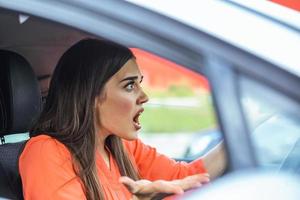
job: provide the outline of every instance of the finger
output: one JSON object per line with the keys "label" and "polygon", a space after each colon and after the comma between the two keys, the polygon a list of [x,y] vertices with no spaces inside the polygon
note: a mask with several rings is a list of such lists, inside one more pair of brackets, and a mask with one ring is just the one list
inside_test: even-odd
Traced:
{"label": "finger", "polygon": [[122,177],[121,178],[120,176],[119,181],[124,184],[131,193],[136,193],[139,189],[138,184],[136,183],[137,182],[128,177],[124,176]]}
{"label": "finger", "polygon": [[159,184],[155,185],[155,187],[158,191],[162,191],[159,193],[174,194],[182,194],[184,193],[184,189],[183,191],[182,187],[178,186],[179,185],[170,184],[170,182],[166,181],[161,181],[163,182],[159,182]]}
{"label": "finger", "polygon": [[184,191],[187,190],[197,187],[199,187],[209,182],[209,178],[207,174],[199,174],[195,175],[189,176],[183,179],[174,181],[173,183],[181,187]]}
{"label": "finger", "polygon": [[144,187],[139,191],[142,193],[147,194],[154,193],[159,193],[176,194],[182,194],[184,192],[180,186],[173,184],[169,181],[157,180],[159,181],[155,181],[148,185],[146,186],[148,187]]}
{"label": "finger", "polygon": [[181,180],[190,181],[197,181],[201,183],[206,183],[210,181],[209,179],[209,175],[207,174],[197,174],[189,176],[188,176]]}
{"label": "finger", "polygon": [[210,181],[209,176],[210,175],[206,173],[204,174],[198,174],[186,177],[185,180],[192,181],[197,181],[201,183],[208,183]]}

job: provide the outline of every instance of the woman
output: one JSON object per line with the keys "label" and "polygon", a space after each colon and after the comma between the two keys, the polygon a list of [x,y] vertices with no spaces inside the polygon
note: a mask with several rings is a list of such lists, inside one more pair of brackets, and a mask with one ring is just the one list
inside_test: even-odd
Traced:
{"label": "woman", "polygon": [[30,132],[31,137],[20,157],[19,167],[23,185],[23,191],[25,199],[143,199],[150,199],[162,194],[179,194],[188,189],[199,186],[209,181],[201,159],[190,164],[176,162],[162,155],[156,153],[155,149],[143,144],[137,137],[138,131],[141,127],[139,117],[143,111],[143,104],[147,102],[148,98],[141,88],[143,78],[132,53],[129,49],[120,45],[107,41],[92,39],[85,39],[74,45],[63,54],[56,67],[50,85],[49,92],[45,106],[37,122]]}

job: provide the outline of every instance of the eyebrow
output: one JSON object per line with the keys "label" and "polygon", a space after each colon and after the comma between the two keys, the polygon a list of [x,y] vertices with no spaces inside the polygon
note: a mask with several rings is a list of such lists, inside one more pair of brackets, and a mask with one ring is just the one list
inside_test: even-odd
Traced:
{"label": "eyebrow", "polygon": [[[138,78],[138,76],[129,76],[131,77],[127,77],[121,80],[120,82],[122,82],[130,80],[137,80]],[[145,76],[141,76],[141,78],[140,83],[141,83],[144,77]]]}

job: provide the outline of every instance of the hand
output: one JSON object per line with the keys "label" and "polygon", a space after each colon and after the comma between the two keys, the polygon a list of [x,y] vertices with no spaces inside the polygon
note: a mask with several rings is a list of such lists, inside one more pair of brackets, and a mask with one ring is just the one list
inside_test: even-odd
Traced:
{"label": "hand", "polygon": [[131,200],[147,200],[160,199],[167,196],[175,194],[182,194],[187,190],[198,187],[202,186],[204,184],[209,182],[209,175],[207,174],[199,174],[190,176],[181,179],[170,181],[159,180],[151,182],[152,181],[146,180],[141,180],[135,181],[127,177],[122,177],[120,178],[120,182],[124,184],[129,190],[133,195],[133,199]]}

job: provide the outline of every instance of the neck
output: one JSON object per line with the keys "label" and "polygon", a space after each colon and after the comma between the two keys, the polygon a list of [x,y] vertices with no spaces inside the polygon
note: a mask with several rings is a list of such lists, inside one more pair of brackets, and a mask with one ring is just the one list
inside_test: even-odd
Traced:
{"label": "neck", "polygon": [[103,137],[103,135],[99,133],[98,134],[98,138],[97,141],[98,139],[97,146],[97,150],[102,154],[104,151],[105,153],[105,141],[107,137]]}
{"label": "neck", "polygon": [[108,136],[101,133],[103,132],[98,131],[98,135],[97,150],[98,152],[101,156],[105,162],[105,163],[108,167],[109,168],[110,168],[110,164],[109,155],[108,151],[105,148],[105,141],[107,137]]}

